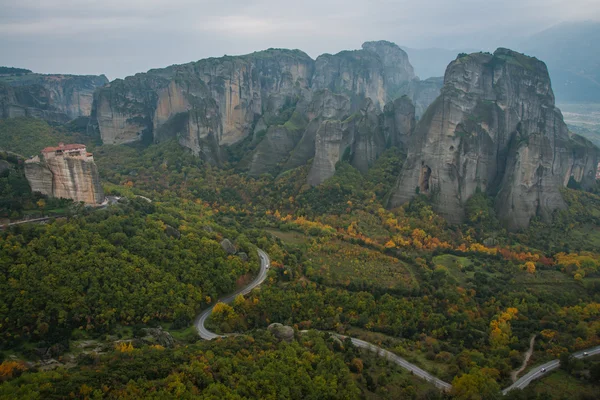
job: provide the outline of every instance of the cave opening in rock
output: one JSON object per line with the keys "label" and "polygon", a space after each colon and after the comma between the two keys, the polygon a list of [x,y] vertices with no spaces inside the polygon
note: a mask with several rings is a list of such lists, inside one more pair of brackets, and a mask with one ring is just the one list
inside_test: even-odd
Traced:
{"label": "cave opening in rock", "polygon": [[428,193],[429,191],[430,185],[431,169],[428,165],[423,165],[421,169],[420,184],[419,182],[420,192],[423,193]]}

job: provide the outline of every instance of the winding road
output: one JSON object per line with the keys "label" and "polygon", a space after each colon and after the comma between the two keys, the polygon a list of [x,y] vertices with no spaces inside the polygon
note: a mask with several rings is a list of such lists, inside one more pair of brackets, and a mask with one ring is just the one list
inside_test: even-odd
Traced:
{"label": "winding road", "polygon": [[[268,270],[270,266],[270,260],[268,254],[258,248],[258,253],[261,260],[261,266],[258,276],[247,286],[239,290],[234,293],[220,299],[212,306],[200,313],[195,320],[194,324],[198,333],[202,339],[209,340],[221,337],[225,337],[235,335],[220,335],[210,331],[205,326],[205,322],[212,312],[216,304],[219,302],[230,304],[239,294],[245,295],[249,293],[266,279]],[[451,391],[452,385],[444,381],[427,372],[397,355],[391,352],[373,344],[360,339],[334,333],[332,334],[341,339],[349,338],[355,346],[371,351],[411,372],[416,376],[429,382],[444,391]],[[533,380],[540,378],[546,375],[551,371],[559,367],[560,363],[559,360],[554,360],[544,364],[533,367],[532,370],[519,379],[510,386],[501,391],[505,394],[514,389],[522,389],[529,385]],[[573,354],[575,358],[583,358],[594,355],[600,354],[600,345],[593,348],[582,350]]]}
{"label": "winding road", "polygon": [[268,270],[270,266],[270,260],[268,254],[258,248],[258,253],[261,260],[261,266],[257,277],[247,286],[239,290],[232,294],[220,299],[212,306],[200,313],[196,318],[194,324],[200,337],[205,340],[210,340],[221,337],[226,337],[231,335],[220,335],[210,331],[205,326],[205,322],[212,312],[216,304],[220,302],[228,304],[232,302],[239,295],[245,295],[249,293],[266,279]]}

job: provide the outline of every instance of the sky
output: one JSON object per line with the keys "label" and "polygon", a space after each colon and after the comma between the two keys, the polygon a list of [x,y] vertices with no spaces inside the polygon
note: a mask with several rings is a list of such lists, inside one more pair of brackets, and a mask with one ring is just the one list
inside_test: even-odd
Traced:
{"label": "sky", "polygon": [[43,73],[104,74],[111,80],[154,68],[193,61],[204,58],[248,53],[272,47],[299,48],[315,59],[319,54],[359,48],[364,41],[386,39],[405,47],[491,50],[559,23],[595,19],[600,20],[600,0],[508,0],[500,1],[478,0],[296,0],[74,0],[0,0],[0,65],[20,67]]}

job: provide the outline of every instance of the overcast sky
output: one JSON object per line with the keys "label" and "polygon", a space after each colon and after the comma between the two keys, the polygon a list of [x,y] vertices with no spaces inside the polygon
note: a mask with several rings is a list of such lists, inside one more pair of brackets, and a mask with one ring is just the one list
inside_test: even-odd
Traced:
{"label": "overcast sky", "polygon": [[271,47],[300,48],[314,58],[322,53],[358,48],[366,40],[386,39],[406,47],[479,48],[487,50],[512,42],[516,37],[534,33],[561,22],[600,19],[600,0],[508,0],[500,1],[478,0],[294,0],[69,0],[0,0],[0,65],[23,67],[45,73],[106,74],[110,80],[153,68],[227,54],[242,54]]}

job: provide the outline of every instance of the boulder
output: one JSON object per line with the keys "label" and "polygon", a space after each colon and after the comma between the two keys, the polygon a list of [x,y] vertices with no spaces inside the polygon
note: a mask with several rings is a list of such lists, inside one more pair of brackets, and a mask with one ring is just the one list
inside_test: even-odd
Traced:
{"label": "boulder", "polygon": [[165,232],[168,236],[173,237],[177,239],[180,239],[181,235],[180,231],[179,231],[175,228],[169,225],[166,225],[165,228]]}
{"label": "boulder", "polygon": [[294,330],[292,327],[278,323],[272,323],[267,328],[276,338],[283,341],[290,342],[294,339]]}
{"label": "boulder", "polygon": [[162,329],[162,326],[157,328],[144,328],[143,331],[146,335],[150,337],[149,340],[145,340],[146,342],[151,343],[156,343],[166,348],[172,348],[175,344],[175,340],[169,332]]}
{"label": "boulder", "polygon": [[236,249],[235,247],[229,239],[225,238],[220,243],[221,246],[226,253],[232,255],[236,253]]}

